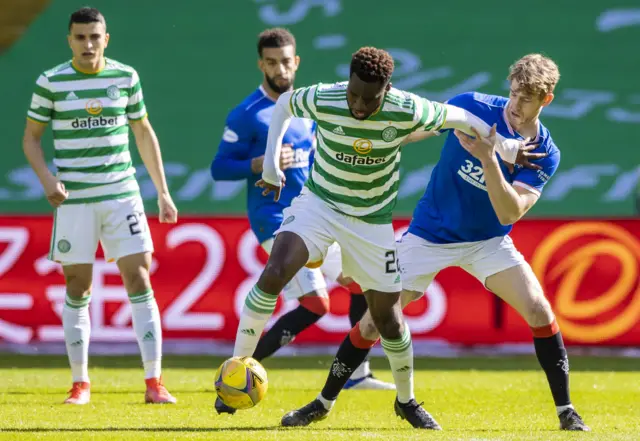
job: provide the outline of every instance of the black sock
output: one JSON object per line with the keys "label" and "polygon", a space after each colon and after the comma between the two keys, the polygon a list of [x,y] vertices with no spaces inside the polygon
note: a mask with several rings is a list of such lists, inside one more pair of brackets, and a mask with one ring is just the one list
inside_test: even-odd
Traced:
{"label": "black sock", "polygon": [[290,343],[295,337],[299,333],[319,320],[321,316],[302,306],[298,307],[281,317],[274,325],[259,341],[252,358],[260,361],[276,352],[280,348]]}
{"label": "black sock", "polygon": [[571,404],[569,393],[569,364],[561,333],[559,332],[550,337],[534,337],[534,344],[537,357],[541,366],[546,374],[553,398],[556,406],[562,406]]}
{"label": "black sock", "polygon": [[[353,327],[361,320],[368,308],[368,305],[366,301],[366,297],[362,293],[358,294],[350,293],[350,299],[349,318],[351,326]],[[365,357],[364,362],[368,360],[368,357]]]}
{"label": "black sock", "polygon": [[350,377],[353,372],[366,358],[371,348],[364,349],[356,347],[351,340],[350,334],[348,334],[342,343],[331,366],[329,374],[321,393],[322,397],[328,400],[336,400],[338,395]]}
{"label": "black sock", "polygon": [[368,306],[366,301],[366,297],[362,294],[357,294],[351,293],[350,297],[349,320],[352,327],[359,321],[361,320],[367,310]]}

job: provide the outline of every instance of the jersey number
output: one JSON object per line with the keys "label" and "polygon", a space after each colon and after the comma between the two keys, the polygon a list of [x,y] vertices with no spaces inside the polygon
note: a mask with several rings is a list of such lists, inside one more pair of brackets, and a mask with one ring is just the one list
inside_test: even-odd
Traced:
{"label": "jersey number", "polygon": [[399,267],[396,257],[395,251],[388,251],[384,254],[387,259],[385,268],[387,274],[396,273],[397,271],[398,265]]}
{"label": "jersey number", "polygon": [[126,218],[129,223],[129,228],[131,235],[141,234],[142,230],[140,224],[140,219],[139,217],[140,213],[135,213],[128,215]]}
{"label": "jersey number", "polygon": [[460,167],[461,171],[473,178],[477,181],[481,183],[485,183],[484,171],[482,167],[476,166],[469,160],[465,160],[465,165]]}

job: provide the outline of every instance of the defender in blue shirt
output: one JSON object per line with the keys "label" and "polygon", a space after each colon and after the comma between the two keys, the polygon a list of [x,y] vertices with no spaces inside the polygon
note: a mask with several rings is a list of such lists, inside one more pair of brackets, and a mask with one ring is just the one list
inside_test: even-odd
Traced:
{"label": "defender in blue shirt", "polygon": [[[552,101],[554,88],[559,78],[558,68],[552,60],[539,54],[530,54],[516,62],[510,69],[510,94],[508,99],[474,92],[458,95],[448,102],[471,112],[493,127],[490,137],[471,137],[456,130],[447,132],[440,159],[433,172],[425,194],[418,204],[408,231],[398,244],[398,250],[405,302],[421,297],[438,272],[447,267],[458,266],[475,276],[489,290],[510,304],[527,322],[531,328],[537,357],[546,374],[557,410],[561,429],[583,431],[589,430],[573,407],[569,396],[568,361],[561,334],[553,312],[535,275],[508,235],[512,227],[538,200],[545,185],[555,172],[560,162],[560,152],[547,129],[539,120],[541,110]],[[537,169],[508,166],[495,151],[495,133],[508,138],[528,140],[535,148],[532,152],[544,157],[536,161]]]}
{"label": "defender in blue shirt", "polygon": [[262,189],[254,185],[260,178],[269,124],[276,99],[267,90],[268,85],[261,85],[228,115],[222,138],[215,158],[211,165],[211,173],[215,180],[247,180],[247,209],[251,228],[260,243],[270,240],[282,222],[282,212],[300,192],[309,175],[309,156],[314,147],[315,131],[315,123],[310,120],[298,118],[293,119],[285,135],[283,142],[283,154],[281,158],[281,166],[285,173],[286,183],[279,202],[262,196]]}
{"label": "defender in blue shirt", "polygon": [[[496,212],[489,197],[486,180],[481,161],[463,148],[454,132],[449,130],[438,162],[432,173],[426,192],[415,209],[409,232],[433,243],[444,244],[481,241],[508,235],[519,213],[504,213]],[[503,161],[499,161],[498,165],[506,182],[514,186],[516,192],[531,200],[531,206],[540,194],[545,184],[558,167],[560,160],[560,153],[546,127],[538,122],[535,132],[531,132],[532,143],[536,145],[535,153],[542,153],[546,156],[536,162],[540,169],[527,169],[518,165],[510,169]],[[448,102],[469,111],[491,125],[496,125],[496,131],[505,137],[519,139],[523,139],[522,135],[516,132],[506,116],[508,99],[503,97],[487,95],[475,92],[471,92],[456,96]]]}

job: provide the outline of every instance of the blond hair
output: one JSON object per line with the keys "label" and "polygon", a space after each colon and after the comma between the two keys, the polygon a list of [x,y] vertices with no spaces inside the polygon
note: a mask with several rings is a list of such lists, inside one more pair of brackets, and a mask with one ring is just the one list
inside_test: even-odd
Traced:
{"label": "blond hair", "polygon": [[540,54],[529,54],[516,61],[510,68],[509,74],[507,78],[510,82],[515,81],[519,87],[529,94],[543,97],[553,91],[560,78],[560,74],[557,64],[549,58]]}

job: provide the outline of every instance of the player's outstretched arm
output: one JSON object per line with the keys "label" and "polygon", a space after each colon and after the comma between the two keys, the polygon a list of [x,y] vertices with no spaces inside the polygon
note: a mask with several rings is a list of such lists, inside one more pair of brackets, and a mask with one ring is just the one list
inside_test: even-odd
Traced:
{"label": "player's outstretched arm", "polygon": [[[447,110],[447,115],[446,120],[442,128],[445,129],[456,129],[463,132],[468,135],[475,136],[474,130],[478,132],[481,136],[486,137],[490,136],[490,126],[481,119],[464,109],[450,104],[444,104]],[[498,134],[495,134],[497,142],[496,149],[504,161],[515,165],[518,152],[523,145],[520,141],[505,138]]]}
{"label": "player's outstretched arm", "polygon": [[177,210],[170,195],[166,181],[158,139],[147,117],[145,117],[140,120],[132,121],[130,125],[135,137],[136,143],[141,157],[158,193],[159,219],[161,223],[173,223],[177,222]]}
{"label": "player's outstretched arm", "polygon": [[49,170],[45,159],[41,144],[41,139],[47,127],[47,123],[42,123],[27,119],[23,141],[23,150],[27,160],[36,174],[42,185],[49,203],[55,208],[67,199],[68,193],[63,185]]}
{"label": "player's outstretched arm", "polygon": [[263,195],[266,196],[272,191],[275,193],[274,200],[279,200],[281,188],[285,185],[285,178],[284,174],[280,168],[280,159],[282,147],[282,140],[293,116],[290,105],[290,100],[293,92],[286,92],[279,97],[273,111],[268,134],[263,166],[262,179],[255,184],[258,186],[264,188]]}

